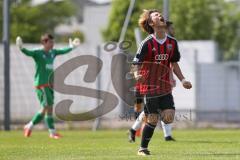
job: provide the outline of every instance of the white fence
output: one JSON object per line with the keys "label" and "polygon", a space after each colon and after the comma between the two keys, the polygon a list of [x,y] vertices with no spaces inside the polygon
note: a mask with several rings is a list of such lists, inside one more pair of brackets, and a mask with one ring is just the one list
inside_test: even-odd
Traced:
{"label": "white fence", "polygon": [[[192,47],[194,44],[191,45],[192,49],[186,49],[189,47],[183,43],[179,43],[182,54],[182,60],[180,64],[187,78],[193,82],[193,89],[189,91],[182,88],[179,82],[173,93],[174,95],[177,112],[181,113],[182,111],[187,112],[191,111],[193,116],[191,120],[202,121],[222,121],[229,122],[236,121],[240,122],[240,71],[239,62],[231,63],[217,63],[215,54],[209,53],[210,57],[208,60],[205,56],[201,61],[198,54],[198,62],[196,62],[195,50],[199,55],[208,51],[202,51],[196,47]],[[39,103],[37,100],[33,85],[34,68],[35,70],[34,61],[30,58],[22,54],[16,46],[11,46],[11,118],[12,122],[29,120],[40,107]],[[118,97],[118,95],[113,87],[111,76],[111,63],[113,55],[112,54],[101,49],[100,56],[104,66],[100,72],[101,78],[100,85],[100,89],[112,93]],[[79,113],[84,111],[88,111],[96,107],[97,99],[86,97],[62,94],[56,92],[55,97],[55,102],[57,103],[64,99],[72,99],[74,102],[71,107],[71,112],[75,113]],[[85,86],[91,88],[96,89],[98,85],[98,81],[91,83],[87,83],[83,81],[83,76],[85,73],[87,68],[86,66],[82,66],[71,73],[65,81],[68,84],[79,86]],[[66,55],[60,56],[55,60],[55,68],[74,57],[82,55],[91,55],[96,56],[97,52],[96,48],[82,45],[81,47]],[[3,119],[3,75],[3,50],[0,44],[0,117],[1,123]],[[118,120],[122,110],[120,106],[127,104],[119,103],[117,107],[112,111],[104,116],[105,118]],[[28,44],[26,48],[35,48],[40,46]],[[65,45],[56,45],[57,48]],[[215,51],[210,49],[209,52],[217,52]],[[207,46],[204,42],[203,45]],[[116,68],[117,70],[121,68]]]}

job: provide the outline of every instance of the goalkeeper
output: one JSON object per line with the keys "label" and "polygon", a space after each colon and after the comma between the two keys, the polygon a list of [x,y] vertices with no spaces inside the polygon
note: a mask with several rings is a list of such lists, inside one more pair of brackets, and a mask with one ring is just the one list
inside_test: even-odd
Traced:
{"label": "goalkeeper", "polygon": [[30,122],[24,126],[24,136],[26,137],[30,137],[33,127],[44,119],[46,123],[49,130],[49,137],[54,139],[58,139],[61,137],[56,131],[54,125],[54,120],[52,114],[53,110],[54,98],[54,93],[52,88],[53,84],[53,80],[49,82],[49,78],[53,71],[53,63],[56,56],[65,54],[70,52],[73,48],[77,47],[80,43],[80,40],[76,38],[73,42],[70,38],[69,41],[69,47],[68,47],[61,49],[54,49],[54,37],[50,34],[43,34],[40,40],[42,45],[42,49],[31,50],[24,48],[23,47],[23,43],[21,37],[17,37],[16,42],[17,45],[23,53],[27,56],[28,56],[32,57],[35,62],[35,69],[34,84],[36,93],[41,106],[41,109],[35,114]]}

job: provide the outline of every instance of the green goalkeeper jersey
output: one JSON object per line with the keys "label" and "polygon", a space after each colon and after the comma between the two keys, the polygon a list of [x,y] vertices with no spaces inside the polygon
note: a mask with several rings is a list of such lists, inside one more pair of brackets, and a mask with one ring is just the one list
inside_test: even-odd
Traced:
{"label": "green goalkeeper jersey", "polygon": [[39,87],[37,86],[45,85],[49,83],[49,79],[54,70],[53,65],[54,60],[57,55],[60,55],[65,54],[71,51],[73,49],[69,47],[65,47],[67,48],[59,49],[54,49],[50,50],[47,54],[43,49],[31,50],[29,50],[25,48],[22,48],[21,50],[24,54],[33,58],[35,62],[35,71],[34,82],[34,86]]}

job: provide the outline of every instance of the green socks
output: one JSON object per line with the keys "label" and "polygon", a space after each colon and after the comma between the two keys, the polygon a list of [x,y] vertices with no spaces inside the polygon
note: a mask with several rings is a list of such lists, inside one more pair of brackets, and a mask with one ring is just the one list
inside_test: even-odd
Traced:
{"label": "green socks", "polygon": [[49,129],[54,129],[54,120],[52,115],[45,115],[45,121]]}
{"label": "green socks", "polygon": [[45,115],[45,117],[40,113],[36,113],[32,119],[29,123],[28,125],[27,123],[27,127],[31,129],[32,127],[33,129],[33,125],[35,125],[39,123],[44,117],[45,121],[45,122],[48,128],[50,133],[52,134],[55,133],[54,120],[52,115]]}
{"label": "green socks", "polygon": [[32,120],[33,125],[35,125],[39,123],[40,121],[41,123],[41,119],[42,120],[44,116],[40,113],[36,113],[32,119],[31,122]]}

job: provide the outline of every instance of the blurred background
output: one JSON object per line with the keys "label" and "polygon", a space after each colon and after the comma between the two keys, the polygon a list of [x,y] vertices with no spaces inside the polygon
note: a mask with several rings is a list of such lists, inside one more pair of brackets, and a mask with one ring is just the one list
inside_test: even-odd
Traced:
{"label": "blurred background", "polygon": [[[133,122],[133,98],[128,96],[127,80],[117,84],[113,82],[114,77],[124,78],[124,74],[128,72],[130,63],[120,58],[118,65],[112,58],[120,53],[127,54],[129,59],[134,56],[139,42],[147,36],[138,27],[138,19],[143,9],[157,8],[164,13],[165,18],[173,22],[175,30],[175,36],[179,43],[179,48],[182,56],[180,65],[186,78],[192,82],[193,86],[191,90],[184,90],[180,83],[177,79],[177,86],[172,90],[175,100],[176,114],[174,126],[179,128],[190,127],[240,127],[240,20],[240,0],[9,0],[9,36],[10,48],[7,54],[6,47],[8,35],[4,29],[6,14],[5,0],[0,2],[0,23],[0,35],[3,39],[0,44],[0,129],[17,128],[28,121],[40,107],[33,87],[34,63],[32,59],[21,54],[15,43],[16,36],[21,36],[24,42],[24,47],[31,49],[42,47],[39,43],[41,34],[48,32],[54,35],[56,48],[67,46],[69,38],[77,37],[81,39],[81,45],[70,54],[59,57],[55,60],[55,69],[76,56],[91,55],[102,60],[103,66],[95,82],[90,83],[83,80],[88,66],[82,66],[73,71],[64,81],[68,84],[92,88],[109,92],[117,96],[119,101],[117,106],[110,112],[93,120],[85,121],[66,122],[58,120],[59,127],[70,128],[121,128],[130,126]],[[99,104],[99,100],[81,95],[69,95],[56,92],[55,104],[64,99],[71,99],[75,102],[71,105],[71,112],[76,114],[92,110]],[[120,45],[122,41],[131,44],[123,50]],[[110,46],[111,50],[106,50],[106,46]]]}

